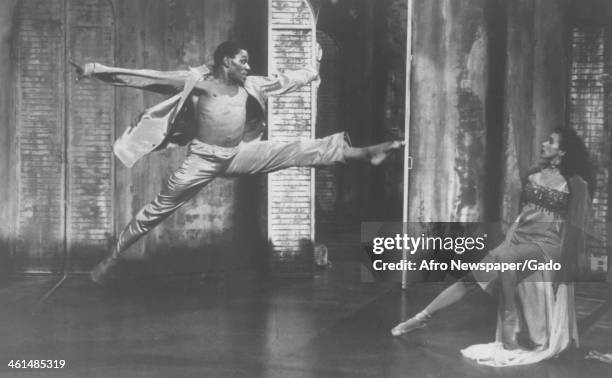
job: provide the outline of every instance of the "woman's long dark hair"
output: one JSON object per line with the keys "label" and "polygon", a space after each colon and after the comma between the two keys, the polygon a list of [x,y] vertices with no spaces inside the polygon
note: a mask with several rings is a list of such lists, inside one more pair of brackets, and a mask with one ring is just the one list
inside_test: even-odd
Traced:
{"label": "woman's long dark hair", "polygon": [[553,131],[560,135],[560,150],[565,152],[559,167],[562,175],[566,177],[579,176],[583,178],[587,183],[589,192],[592,197],[596,187],[596,170],[590,159],[588,151],[583,141],[572,128],[558,128]]}

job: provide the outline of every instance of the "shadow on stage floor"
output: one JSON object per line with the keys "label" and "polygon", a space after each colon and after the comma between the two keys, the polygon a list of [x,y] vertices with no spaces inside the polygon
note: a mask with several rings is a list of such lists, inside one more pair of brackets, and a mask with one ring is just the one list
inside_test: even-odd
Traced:
{"label": "shadow on stage floor", "polygon": [[[358,263],[339,262],[330,270],[318,273],[314,279],[296,280],[179,280],[153,283],[127,281],[106,291],[93,286],[83,277],[71,277],[44,303],[37,307],[36,301],[54,282],[54,277],[23,277],[0,281],[0,356],[4,357],[0,370],[0,376],[15,376],[7,366],[10,360],[63,359],[68,362],[63,370],[23,371],[26,375],[69,377],[327,377],[490,377],[494,376],[515,377],[609,377],[612,365],[583,359],[589,349],[612,352],[612,313],[604,313],[581,337],[582,346],[555,359],[524,367],[494,369],[478,365],[463,358],[458,350],[472,344],[491,341],[494,333],[495,302],[484,294],[477,294],[437,316],[428,327],[408,336],[392,339],[388,330],[402,318],[419,310],[447,284],[416,284],[403,291],[394,283],[361,283]],[[579,315],[584,318],[602,303],[600,287],[594,284],[578,286],[577,306]]]}

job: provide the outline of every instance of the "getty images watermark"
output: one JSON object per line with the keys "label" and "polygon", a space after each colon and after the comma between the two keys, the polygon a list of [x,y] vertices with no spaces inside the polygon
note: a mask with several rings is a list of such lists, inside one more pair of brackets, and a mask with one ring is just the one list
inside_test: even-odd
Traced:
{"label": "getty images watermark", "polygon": [[[372,253],[378,255],[392,251],[405,251],[412,255],[420,251],[451,251],[458,255],[462,255],[467,252],[474,251],[484,251],[486,247],[487,233],[477,237],[467,236],[427,236],[423,233],[417,237],[406,234],[397,234],[392,237],[375,237],[372,241]],[[418,263],[414,261],[404,260],[397,262],[385,262],[381,259],[375,259],[372,263],[373,270],[415,270],[446,271],[450,270],[461,271],[469,270],[470,271],[479,270],[488,272],[493,271],[498,271],[502,272],[510,270],[517,271],[531,271],[540,270],[557,271],[561,270],[561,264],[550,260],[544,263],[537,260],[528,260],[524,262],[511,263],[487,262],[466,262],[460,259],[451,260],[450,263],[440,262],[433,259],[427,260],[422,260]]]}
{"label": "getty images watermark", "polygon": [[[374,278],[397,277],[397,273],[402,271],[419,272],[424,273],[426,280],[443,280],[447,273],[458,277],[473,271],[494,272],[504,272],[511,271],[533,273],[538,271],[553,273],[563,270],[562,264],[552,256],[549,258],[542,252],[542,258],[531,258],[514,261],[505,261],[486,254],[502,243],[508,243],[512,241],[505,240],[499,224],[438,222],[434,223],[410,223],[405,225],[399,222],[367,222],[362,224],[361,240],[364,256],[362,267],[370,273]],[[544,274],[541,280],[550,280],[551,274]]]}
{"label": "getty images watermark", "polygon": [[432,259],[428,260],[422,260],[418,263],[414,261],[404,260],[397,262],[385,262],[381,259],[377,259],[372,262],[372,268],[377,271],[399,271],[403,270],[408,271],[456,271],[460,272],[471,271],[483,271],[488,272],[495,271],[499,272],[512,271],[520,271],[524,272],[537,271],[560,271],[562,267],[560,263],[550,260],[547,262],[541,262],[537,260],[528,260],[524,262],[511,263],[471,262],[465,262],[461,260],[453,260],[449,263],[445,262],[440,262]]}

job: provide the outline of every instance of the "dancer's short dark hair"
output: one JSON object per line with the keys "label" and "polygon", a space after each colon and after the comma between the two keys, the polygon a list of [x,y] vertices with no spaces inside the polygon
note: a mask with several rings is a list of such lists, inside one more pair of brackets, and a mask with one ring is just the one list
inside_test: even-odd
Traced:
{"label": "dancer's short dark hair", "polygon": [[214,66],[218,67],[222,65],[224,57],[228,57],[232,58],[236,56],[240,50],[247,50],[239,44],[233,41],[225,41],[218,45],[214,52],[213,60]]}

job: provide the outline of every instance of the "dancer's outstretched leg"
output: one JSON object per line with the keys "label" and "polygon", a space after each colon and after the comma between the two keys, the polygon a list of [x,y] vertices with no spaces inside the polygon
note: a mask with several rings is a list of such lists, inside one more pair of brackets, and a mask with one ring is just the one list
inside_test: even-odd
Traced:
{"label": "dancer's outstretched leg", "polygon": [[472,287],[460,280],[450,286],[443,291],[424,309],[411,318],[399,324],[392,329],[391,332],[393,336],[399,336],[417,329],[425,327],[426,324],[434,313],[455,303],[465,296],[468,292],[472,291]]}
{"label": "dancer's outstretched leg", "polygon": [[[154,200],[141,209],[122,231],[111,253],[90,272],[90,279],[97,284],[104,284],[108,279],[113,268],[117,266],[123,253],[138,240],[170,215],[195,195],[207,184],[214,179],[224,166],[221,161],[211,161],[191,152],[178,170],[173,173],[161,191]],[[191,147],[192,151],[197,149],[197,145]]]}
{"label": "dancer's outstretched leg", "polygon": [[242,145],[238,153],[226,169],[225,174],[230,176],[260,173],[268,173],[292,167],[313,167],[330,165],[352,161],[363,161],[375,165],[381,164],[390,154],[404,146],[404,141],[392,141],[366,147],[353,147],[348,143],[345,133],[337,133],[324,138],[316,139],[304,139],[288,142],[264,141],[249,142]]}

